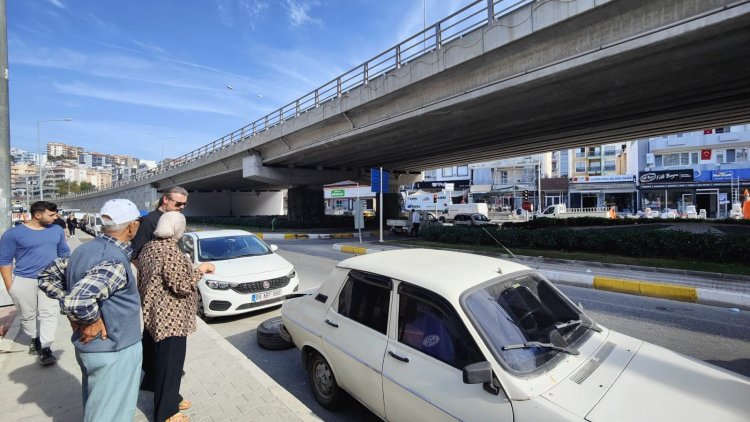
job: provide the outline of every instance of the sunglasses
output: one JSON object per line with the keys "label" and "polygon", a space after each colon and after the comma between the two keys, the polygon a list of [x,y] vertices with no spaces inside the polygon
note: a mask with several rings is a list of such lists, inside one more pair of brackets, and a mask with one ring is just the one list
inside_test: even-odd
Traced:
{"label": "sunglasses", "polygon": [[174,203],[176,207],[183,207],[187,205],[188,203],[187,201],[183,202],[173,200],[175,199],[169,198],[168,199]]}

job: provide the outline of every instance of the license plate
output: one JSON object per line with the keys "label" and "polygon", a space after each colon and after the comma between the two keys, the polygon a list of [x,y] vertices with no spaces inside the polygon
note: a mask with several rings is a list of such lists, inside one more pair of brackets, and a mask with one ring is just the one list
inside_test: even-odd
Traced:
{"label": "license plate", "polygon": [[263,301],[281,296],[282,291],[280,289],[276,290],[268,291],[265,292],[253,294],[251,296],[251,302],[253,303]]}

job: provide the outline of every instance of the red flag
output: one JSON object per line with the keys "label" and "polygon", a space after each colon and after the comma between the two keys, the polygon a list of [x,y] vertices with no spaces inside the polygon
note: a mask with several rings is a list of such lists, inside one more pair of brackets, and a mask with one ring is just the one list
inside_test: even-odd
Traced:
{"label": "red flag", "polygon": [[711,149],[702,149],[701,152],[701,160],[711,160]]}
{"label": "red flag", "polygon": [[704,129],[704,133],[705,135],[710,134],[714,133],[713,132],[713,130],[711,129]]}

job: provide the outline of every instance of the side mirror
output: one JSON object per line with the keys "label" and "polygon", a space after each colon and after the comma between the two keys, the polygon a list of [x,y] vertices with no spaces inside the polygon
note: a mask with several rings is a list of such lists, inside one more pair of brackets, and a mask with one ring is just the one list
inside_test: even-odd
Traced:
{"label": "side mirror", "polygon": [[278,250],[278,246],[274,244],[272,244],[271,243],[270,248],[272,252],[276,252]]}
{"label": "side mirror", "polygon": [[466,365],[463,369],[463,382],[466,384],[483,384],[483,389],[489,393],[494,395],[498,395],[500,391],[499,387],[494,384],[494,377],[491,364],[487,361]]}

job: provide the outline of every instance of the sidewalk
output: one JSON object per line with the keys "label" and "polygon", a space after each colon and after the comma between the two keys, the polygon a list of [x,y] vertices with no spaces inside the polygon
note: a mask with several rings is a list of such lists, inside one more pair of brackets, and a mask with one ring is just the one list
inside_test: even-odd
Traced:
{"label": "sidewalk", "polygon": [[[184,412],[194,421],[320,421],[307,407],[276,383],[228,342],[199,319],[197,332],[189,336],[185,366],[186,374],[182,381],[181,394],[193,402],[193,407]],[[81,375],[72,344],[69,340],[71,329],[65,318],[61,317],[58,326],[57,339],[53,347],[54,354],[60,359],[56,365],[41,368],[36,357],[28,354],[28,337],[20,331],[15,342],[5,338],[1,344],[7,348],[0,355],[0,407],[5,422],[38,421],[75,422],[82,420],[81,390]],[[140,392],[135,422],[152,421],[152,393]],[[17,329],[19,322],[17,318],[14,323]]]}
{"label": "sidewalk", "polygon": [[[517,262],[536,269],[551,281],[557,283],[608,291],[710,305],[750,310],[750,277],[717,274],[615,264],[604,264],[593,262],[553,260],[536,257],[518,256],[514,258],[506,254],[499,253],[486,255]],[[360,254],[376,253],[384,250],[399,249],[410,246],[384,244],[377,241],[369,241],[361,243],[338,243],[333,245],[333,249],[343,253]],[[472,251],[445,248],[443,249],[471,253]]]}

